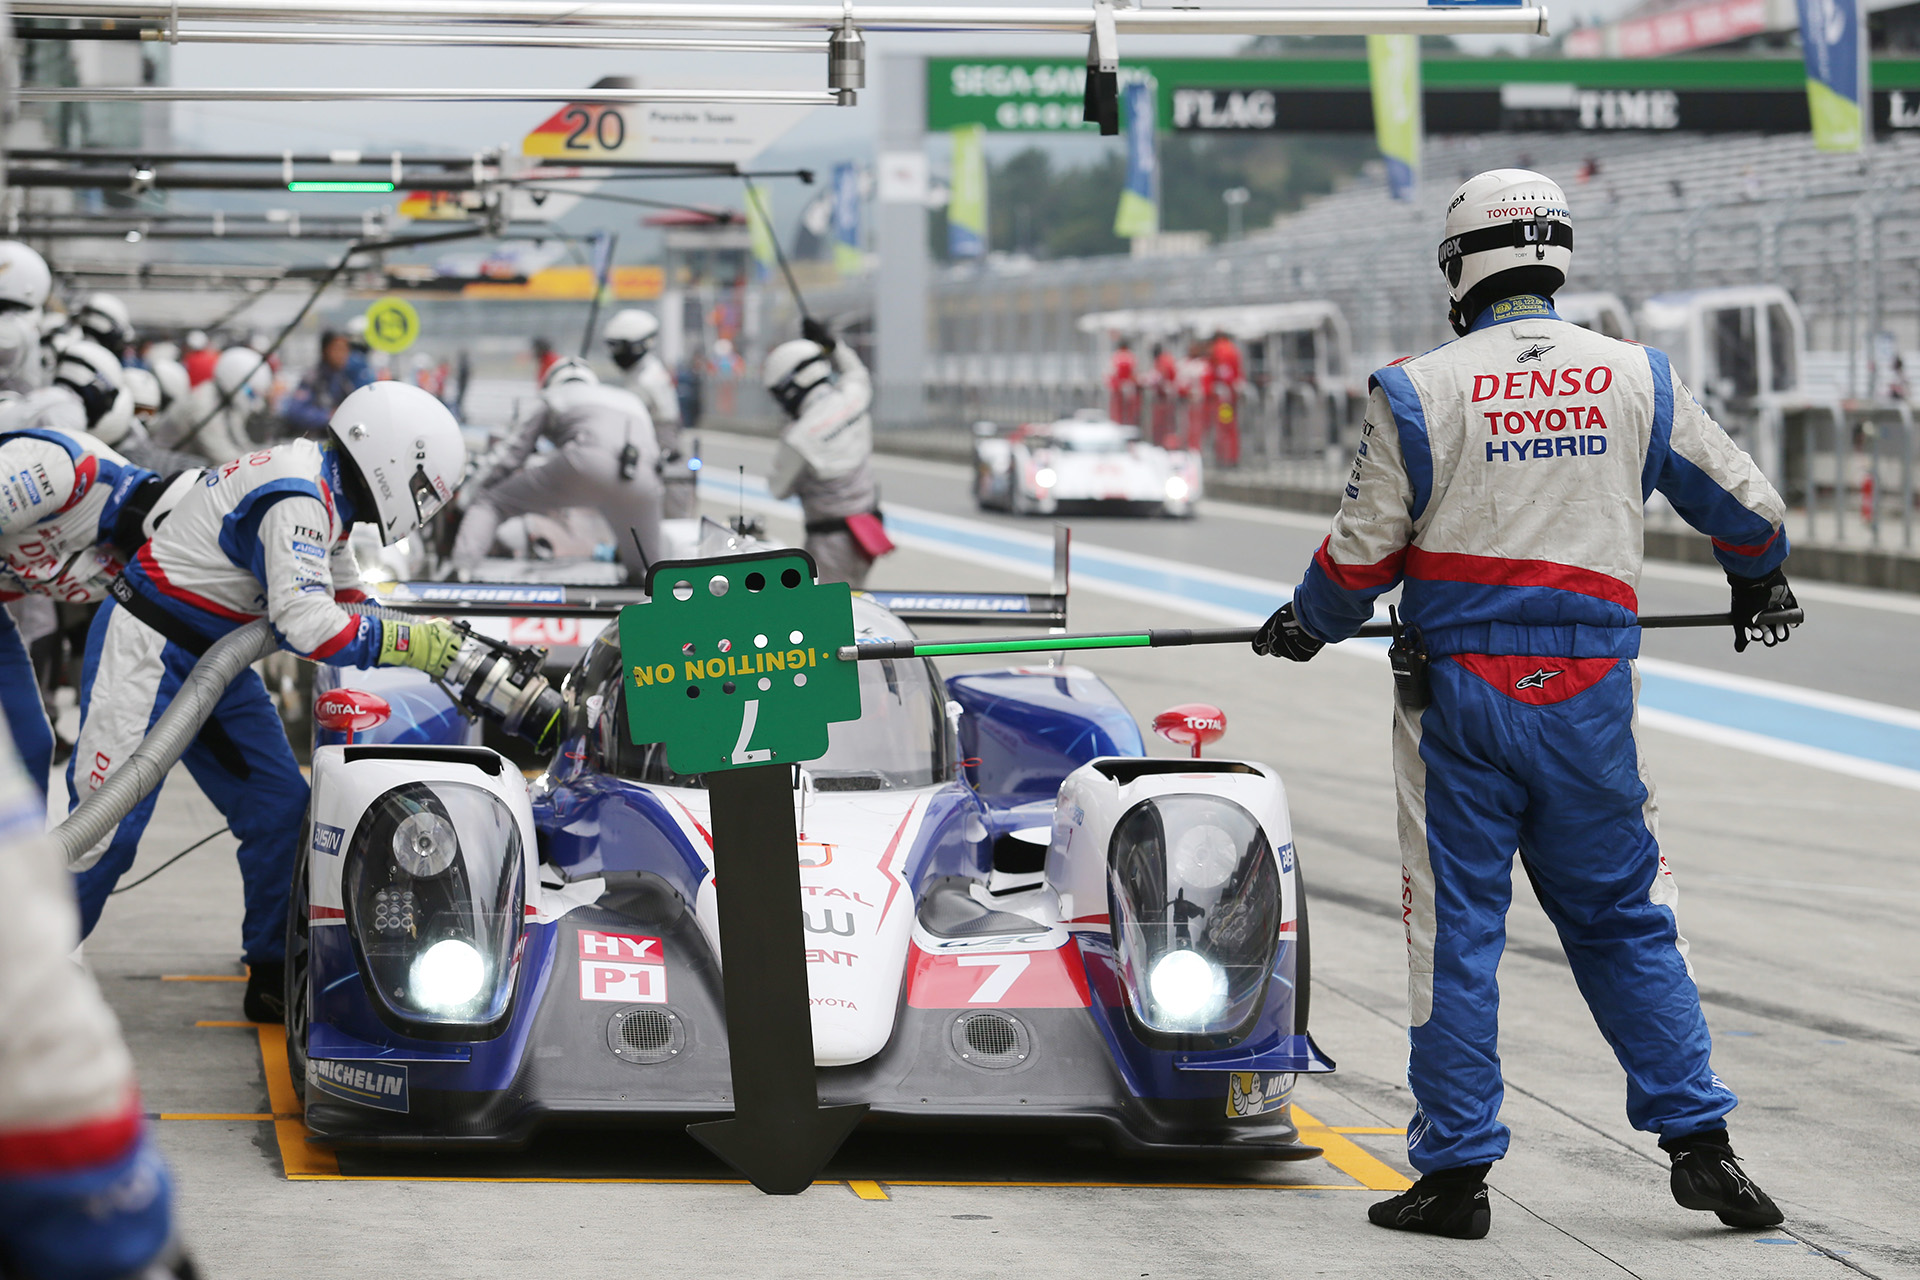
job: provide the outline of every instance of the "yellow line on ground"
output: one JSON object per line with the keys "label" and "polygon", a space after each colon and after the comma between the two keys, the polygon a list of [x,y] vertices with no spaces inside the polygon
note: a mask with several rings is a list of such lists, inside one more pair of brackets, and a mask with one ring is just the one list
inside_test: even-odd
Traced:
{"label": "yellow line on ground", "polygon": [[260,1049],[274,1120],[277,1143],[282,1156],[285,1175],[291,1179],[337,1174],[339,1165],[333,1152],[311,1145],[303,1118],[304,1112],[292,1081],[283,1027],[271,1024],[259,1024],[257,1029]]}
{"label": "yellow line on ground", "polygon": [[157,1113],[156,1118],[162,1121],[263,1121],[277,1118],[269,1113]]}
{"label": "yellow line on ground", "polygon": [[243,975],[161,975],[160,980],[164,982],[228,982],[241,983],[247,981],[247,977]]}
{"label": "yellow line on ground", "polygon": [[1385,1127],[1332,1126],[1331,1131],[1337,1134],[1348,1135],[1393,1135],[1404,1136],[1406,1132],[1405,1128]]}
{"label": "yellow line on ground", "polygon": [[1357,1181],[1368,1191],[1401,1191],[1412,1185],[1408,1179],[1305,1111],[1296,1103],[1291,1107],[1301,1142],[1321,1147],[1328,1163]]}
{"label": "yellow line on ground", "polygon": [[860,1199],[868,1201],[886,1201],[891,1198],[879,1182],[870,1180],[849,1180],[846,1185]]}

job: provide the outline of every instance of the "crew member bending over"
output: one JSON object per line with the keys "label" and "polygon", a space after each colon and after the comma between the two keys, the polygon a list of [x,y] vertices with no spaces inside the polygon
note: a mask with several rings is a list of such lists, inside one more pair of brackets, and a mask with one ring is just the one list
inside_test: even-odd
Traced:
{"label": "crew member bending over", "polygon": [[[355,523],[374,523],[388,545],[410,534],[449,500],[465,469],[465,445],[452,415],[428,392],[406,384],[383,381],[355,391],[335,410],[327,442],[299,440],[252,452],[208,470],[114,584],[90,631],[81,689],[81,729],[67,775],[71,803],[76,806],[127,761],[210,644],[240,626],[265,616],[284,650],[349,666],[406,665],[441,675],[458,646],[458,633],[444,623],[387,621],[350,612],[339,603],[364,599],[346,538]],[[249,971],[245,1015],[256,1022],[281,1020],[285,926],[290,883],[309,795],[280,720],[259,675],[250,668],[233,681],[181,759],[236,836],[244,889],[243,945]],[[116,831],[76,861],[83,936],[92,930],[117,879],[130,867],[159,792],[156,788],[121,821]]]}
{"label": "crew member bending over", "polygon": [[[603,385],[584,361],[571,357],[553,363],[542,381],[542,395],[534,412],[514,430],[483,477],[463,516],[450,558],[457,569],[472,572],[488,554],[500,523],[508,518],[575,507],[597,508],[613,528],[618,556],[634,584],[643,581],[646,564],[661,558],[661,481],[657,470],[658,448],[651,419],[639,398],[627,390]],[[535,456],[535,446],[544,435],[557,447]]]}

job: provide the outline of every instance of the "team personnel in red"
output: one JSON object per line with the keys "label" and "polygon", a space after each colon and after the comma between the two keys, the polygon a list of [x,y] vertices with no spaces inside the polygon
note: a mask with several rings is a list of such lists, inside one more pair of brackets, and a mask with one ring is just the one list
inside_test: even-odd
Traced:
{"label": "team personnel in red", "polygon": [[1152,360],[1151,374],[1153,396],[1152,419],[1153,440],[1165,448],[1179,448],[1179,443],[1175,412],[1175,406],[1178,394],[1179,366],[1173,355],[1160,343],[1154,343],[1151,354]]}
{"label": "team personnel in red", "polygon": [[[1240,439],[1238,416],[1239,396],[1243,375],[1241,355],[1236,343],[1224,332],[1216,331],[1207,355],[1204,424],[1213,434],[1214,461],[1227,465],[1236,465],[1239,459]],[[1201,442],[1195,438],[1192,447],[1199,449]]]}
{"label": "team personnel in red", "polygon": [[1128,338],[1122,337],[1117,341],[1107,382],[1110,398],[1109,416],[1116,423],[1138,425],[1139,419],[1141,387],[1134,356]]}
{"label": "team personnel in red", "polygon": [[1293,599],[1262,628],[1254,649],[1303,662],[1373,618],[1376,597],[1403,581],[1393,757],[1403,863],[1399,889],[1409,957],[1410,1085],[1417,1107],[1407,1129],[1409,1160],[1422,1176],[1411,1190],[1370,1207],[1369,1220],[1383,1227],[1471,1239],[1486,1235],[1491,1220],[1486,1175],[1508,1148],[1498,1050],[1498,974],[1516,854],[1563,945],[1577,985],[1626,1074],[1627,1118],[1669,1152],[1675,1201],[1744,1229],[1777,1225],[1783,1215],[1738,1165],[1725,1124],[1738,1099],[1710,1065],[1711,1038],[1675,915],[1678,885],[1656,838],[1657,806],[1637,733],[1638,600],[1645,502],[1657,491],[1712,542],[1731,583],[1736,649],[1789,636],[1759,615],[1797,607],[1781,567],[1788,553],[1782,500],[1753,462],[1699,406],[1660,351],[1608,338],[1557,318],[1550,301],[1571,268],[1573,228],[1563,192],[1550,180],[1526,170],[1496,170],[1468,180],[1450,203],[1438,259],[1450,285],[1457,341],[1375,372],[1362,441],[1330,536],[1313,558]]}

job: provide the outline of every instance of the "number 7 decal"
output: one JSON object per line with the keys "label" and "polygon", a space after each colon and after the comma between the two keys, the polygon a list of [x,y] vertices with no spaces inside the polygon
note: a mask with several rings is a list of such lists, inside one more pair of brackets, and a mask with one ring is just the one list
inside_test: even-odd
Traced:
{"label": "number 7 decal", "polygon": [[757,722],[759,699],[750,699],[745,702],[741,730],[731,756],[732,764],[749,764],[771,761],[771,749],[749,750],[748,746]]}
{"label": "number 7 decal", "polygon": [[956,963],[962,967],[990,967],[994,970],[968,999],[969,1003],[992,1004],[1003,998],[1017,979],[1031,964],[1031,956],[1027,953],[982,954],[958,956]]}

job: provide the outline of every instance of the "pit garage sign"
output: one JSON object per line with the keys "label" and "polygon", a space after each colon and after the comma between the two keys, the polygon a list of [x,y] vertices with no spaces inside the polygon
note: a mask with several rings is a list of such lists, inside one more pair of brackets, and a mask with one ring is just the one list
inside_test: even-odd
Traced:
{"label": "pit garage sign", "polygon": [[630,732],[635,743],[665,743],[671,769],[684,774],[814,760],[827,751],[829,723],[860,717],[857,664],[838,659],[838,648],[854,643],[850,588],[844,583],[816,584],[814,563],[804,551],[782,550],[731,557],[655,564],[648,574],[649,603],[626,607],[619,621]]}

